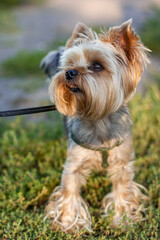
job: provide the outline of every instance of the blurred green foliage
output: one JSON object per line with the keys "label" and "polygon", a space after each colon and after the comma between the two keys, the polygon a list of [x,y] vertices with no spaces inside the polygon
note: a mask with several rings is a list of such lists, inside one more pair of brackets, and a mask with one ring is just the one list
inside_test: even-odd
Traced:
{"label": "blurred green foliage", "polygon": [[97,239],[101,240],[108,239],[116,239],[131,240],[148,239],[153,240],[158,239],[159,219],[160,221],[159,211],[160,203],[158,202],[159,196],[160,177],[159,173],[160,139],[160,91],[159,86],[153,85],[148,91],[145,97],[138,95],[134,98],[130,105],[133,122],[133,132],[136,156],[135,165],[135,181],[145,186],[149,191],[151,199],[148,210],[146,212],[146,220],[139,223],[131,223],[131,226],[111,229],[111,220],[113,216],[113,211],[110,212],[107,218],[101,217],[100,202],[106,193],[111,190],[111,183],[106,172],[93,173],[89,178],[86,186],[82,187],[82,196],[86,199],[90,206],[90,211],[92,215],[92,226],[94,231],[91,235],[83,230],[73,236],[69,234],[62,233],[58,230],[53,232],[49,227],[49,224],[43,222],[43,210],[48,198],[55,186],[59,185],[64,162],[66,157],[66,142],[63,131],[62,122],[57,112],[49,113],[47,115],[46,121],[34,124],[26,123],[20,117],[8,122],[2,119],[0,121],[1,126],[0,131],[0,239],[15,239],[19,240],[24,239],[35,239],[39,240],[48,239],[66,239]]}
{"label": "blurred green foliage", "polygon": [[[6,76],[19,76],[17,77],[28,76],[38,76],[36,77],[44,76],[44,74],[42,70],[40,68],[40,63],[43,57],[47,54],[49,50],[45,51],[37,51],[39,50],[30,52],[25,51],[21,51],[19,52],[14,56],[2,62],[1,69],[2,74]],[[56,39],[50,44],[49,48],[53,50],[56,49],[58,49],[58,47],[66,45],[65,44],[66,40]]]}
{"label": "blurred green foliage", "polygon": [[154,54],[160,55],[160,8],[155,7],[153,8],[154,12],[154,15],[146,21],[142,29],[141,30],[140,34],[142,41],[148,48],[152,50]]}
{"label": "blurred green foliage", "polygon": [[[15,17],[13,13],[9,9],[3,8],[1,9],[0,7],[0,32],[11,33],[19,30],[17,26]],[[11,40],[10,38],[9,40]]]}
{"label": "blurred green foliage", "polygon": [[23,1],[21,0],[1,0],[0,2],[0,6],[10,7],[21,4]]}
{"label": "blurred green foliage", "polygon": [[[39,69],[39,65],[42,58],[46,55],[48,51],[34,51],[30,52],[22,51],[24,52],[20,52],[15,56],[9,59],[2,63],[1,69],[3,74],[7,76],[29,76],[33,75],[33,76],[37,75],[38,76],[42,75],[42,71]],[[160,55],[160,46],[159,42],[160,36],[160,9],[156,8],[154,8],[154,12],[155,12],[154,16],[146,21],[146,22],[140,32],[140,35],[143,42],[146,46],[152,50],[154,54]],[[53,49],[57,49],[59,46],[63,46],[65,45],[66,39],[56,39],[58,40],[55,40],[50,44],[49,48],[53,50]],[[92,28],[96,31],[99,32],[100,28],[96,26]],[[3,21],[1,21],[0,24],[0,29],[3,28]],[[4,19],[6,18],[6,14],[4,14]],[[14,29],[14,27],[9,25],[10,27]],[[9,17],[12,18],[12,16]]]}
{"label": "blurred green foliage", "polygon": [[12,7],[21,5],[30,3],[31,4],[40,3],[44,0],[0,0],[0,6],[3,7]]}
{"label": "blurred green foliage", "polygon": [[34,51],[30,52],[24,51],[22,51],[17,54],[17,55],[10,58],[3,62],[1,67],[2,69],[3,74],[6,76],[18,76],[18,77],[23,76],[30,75],[28,76],[42,75],[43,72],[42,71],[40,68],[40,63],[42,59],[46,54],[46,52],[42,51]]}

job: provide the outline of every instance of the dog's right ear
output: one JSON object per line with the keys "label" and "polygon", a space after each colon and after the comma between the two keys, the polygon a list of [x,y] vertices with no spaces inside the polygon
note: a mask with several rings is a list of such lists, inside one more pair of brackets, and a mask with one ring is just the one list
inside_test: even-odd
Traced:
{"label": "dog's right ear", "polygon": [[78,22],[75,27],[72,34],[71,38],[69,38],[68,42],[67,40],[66,48],[69,48],[84,40],[93,40],[94,38],[94,36],[92,30],[89,28],[84,24],[80,22]]}

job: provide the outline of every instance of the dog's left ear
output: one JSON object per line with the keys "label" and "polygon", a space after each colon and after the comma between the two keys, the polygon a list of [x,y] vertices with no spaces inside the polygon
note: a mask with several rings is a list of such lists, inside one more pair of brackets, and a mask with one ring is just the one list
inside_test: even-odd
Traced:
{"label": "dog's left ear", "polygon": [[131,19],[118,26],[110,28],[109,32],[109,36],[108,36],[110,43],[114,45],[115,47],[119,48],[119,47],[123,49],[128,57],[130,57],[129,55],[130,49],[131,51],[132,45],[138,44],[137,43],[139,39],[137,35],[136,35],[132,29],[132,19]]}
{"label": "dog's left ear", "polygon": [[132,27],[132,19],[129,19],[129,20],[125,22],[119,26],[115,27],[112,27],[109,31],[108,37],[108,41],[118,49],[123,49],[125,54],[129,61],[133,63],[135,60],[139,61],[143,64],[147,63],[147,61],[148,61],[145,53],[150,50],[145,47],[144,46],[141,41],[139,37],[135,32]]}
{"label": "dog's left ear", "polygon": [[94,39],[94,36],[92,30],[84,24],[80,22],[78,22],[73,31],[71,38],[67,41],[66,48],[68,48],[72,47],[72,46],[77,44],[77,43],[82,41],[85,40],[90,40]]}
{"label": "dog's left ear", "polygon": [[[117,51],[116,55],[117,55],[118,59],[119,57],[123,58],[123,59],[125,63],[125,70],[127,66],[127,71],[124,71],[122,82],[124,90],[124,96],[126,100],[127,101],[134,92],[139,81],[140,81],[144,66],[145,65],[150,62],[146,53],[151,51],[150,50],[144,46],[139,37],[132,28],[132,19],[130,19],[119,26],[113,27],[110,29],[108,34],[100,36],[100,40],[104,42],[107,42],[113,45]],[[124,66],[122,63],[122,70]]]}

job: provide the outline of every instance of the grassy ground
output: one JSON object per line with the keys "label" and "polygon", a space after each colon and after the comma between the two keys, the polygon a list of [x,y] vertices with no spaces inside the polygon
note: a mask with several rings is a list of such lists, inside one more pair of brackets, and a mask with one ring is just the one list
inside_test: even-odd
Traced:
{"label": "grassy ground", "polygon": [[2,8],[0,6],[0,33],[10,33],[17,32],[19,30],[17,26],[15,17],[10,9]]}
{"label": "grassy ground", "polygon": [[42,59],[46,54],[46,52],[44,51],[34,51],[30,52],[20,51],[17,55],[12,57],[8,59],[2,63],[2,71],[3,75],[8,76],[17,76],[19,77],[26,76],[27,73],[27,76],[40,76],[44,75],[42,71],[39,67]]}
{"label": "grassy ground", "polygon": [[46,114],[46,123],[30,124],[25,123],[22,118],[17,118],[9,122],[0,119],[0,223],[0,239],[15,239],[19,240],[26,239],[99,239],[158,239],[158,232],[160,216],[159,211],[160,204],[158,201],[158,194],[160,183],[159,169],[160,143],[160,90],[159,85],[154,85],[147,93],[145,97],[137,95],[131,103],[131,111],[134,124],[133,129],[134,140],[136,156],[135,167],[135,181],[145,186],[149,191],[151,199],[146,215],[146,220],[135,224],[131,223],[131,226],[114,229],[111,228],[112,210],[106,218],[101,217],[100,202],[104,195],[111,190],[111,184],[109,180],[108,175],[104,172],[99,173],[95,172],[89,178],[87,184],[82,190],[82,196],[87,200],[92,217],[92,226],[95,233],[91,234],[81,231],[73,236],[62,233],[58,230],[53,232],[49,227],[49,224],[43,222],[43,212],[45,204],[54,187],[60,184],[60,179],[64,161],[66,156],[66,141],[64,135],[60,118],[57,112]]}

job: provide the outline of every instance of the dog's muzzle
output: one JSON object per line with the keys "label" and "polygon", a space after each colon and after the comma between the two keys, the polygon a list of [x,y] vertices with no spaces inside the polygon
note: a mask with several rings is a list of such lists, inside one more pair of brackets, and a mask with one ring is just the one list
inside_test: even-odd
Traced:
{"label": "dog's muzzle", "polygon": [[79,73],[75,70],[71,69],[69,70],[67,70],[65,74],[66,80],[70,81],[75,78],[78,74]]}

